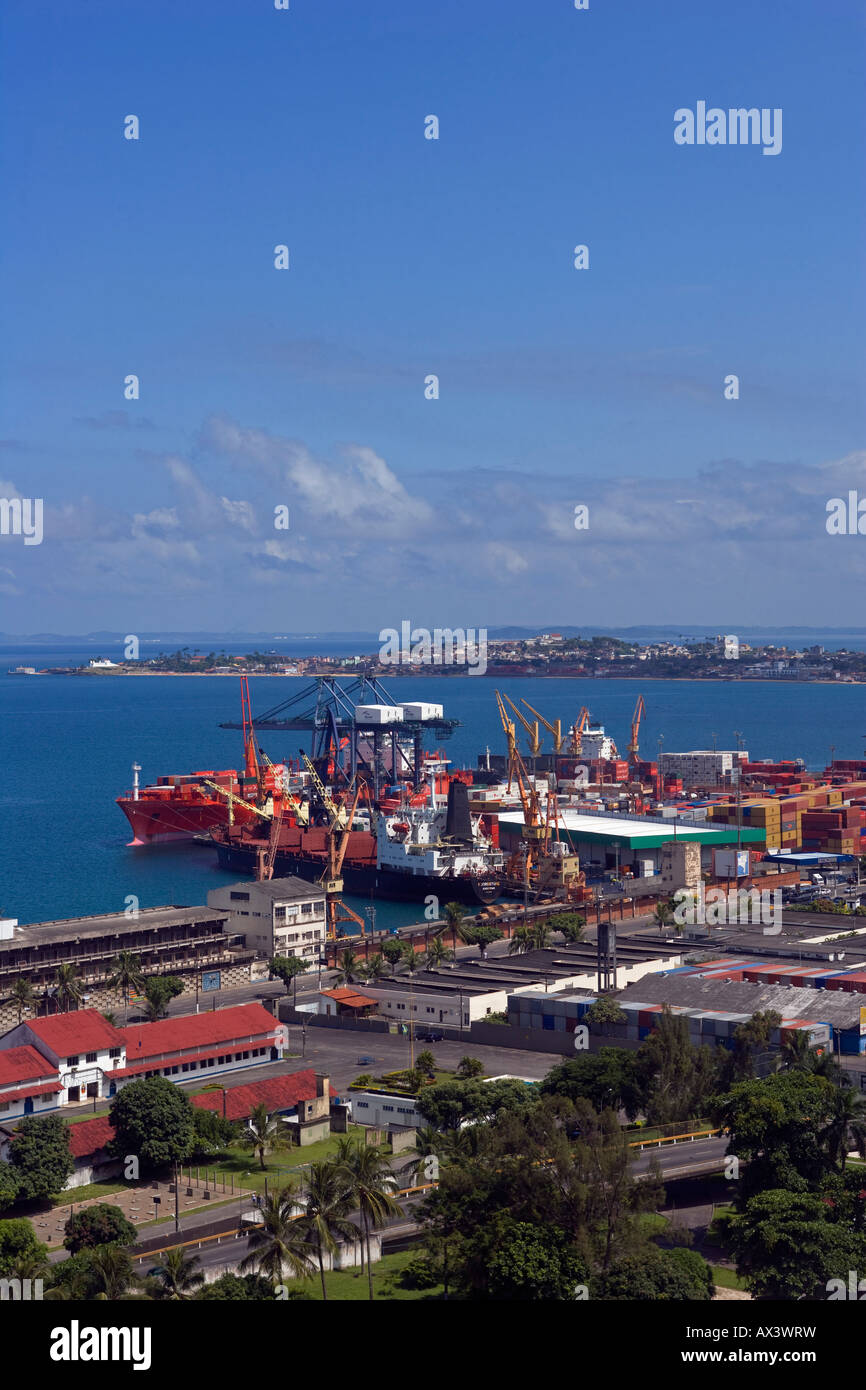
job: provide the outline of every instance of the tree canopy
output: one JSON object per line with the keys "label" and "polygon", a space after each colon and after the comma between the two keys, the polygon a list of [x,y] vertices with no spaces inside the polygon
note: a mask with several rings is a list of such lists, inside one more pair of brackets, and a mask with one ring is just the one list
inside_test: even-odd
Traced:
{"label": "tree canopy", "polygon": [[195,1135],[192,1108],[188,1097],[166,1078],[157,1076],[131,1082],[121,1090],[112,1103],[109,1116],[116,1133],[110,1147],[113,1154],[122,1158],[133,1156],[138,1159],[142,1171],[157,1169],[185,1159],[193,1152]]}

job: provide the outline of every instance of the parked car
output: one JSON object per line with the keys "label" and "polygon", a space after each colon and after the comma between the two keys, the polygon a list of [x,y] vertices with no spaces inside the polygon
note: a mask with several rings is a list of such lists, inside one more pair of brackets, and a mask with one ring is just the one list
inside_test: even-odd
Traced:
{"label": "parked car", "polygon": [[417,1031],[416,1035],[419,1041],[431,1042],[432,1043],[444,1041],[444,1033],[426,1029]]}
{"label": "parked car", "polygon": [[363,1066],[373,1064],[375,1060],[371,1055],[359,1055],[356,1060],[356,1064]]}

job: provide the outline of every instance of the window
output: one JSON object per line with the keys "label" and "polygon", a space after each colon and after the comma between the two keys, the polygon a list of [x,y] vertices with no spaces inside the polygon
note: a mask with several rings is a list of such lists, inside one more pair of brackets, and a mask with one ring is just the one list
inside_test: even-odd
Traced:
{"label": "window", "polygon": [[383,1111],[388,1112],[393,1112],[395,1106],[391,1105],[383,1105]]}
{"label": "window", "polygon": [[230,891],[230,901],[249,901],[251,895],[247,892],[237,891]]}
{"label": "window", "polygon": [[181,1068],[184,1073],[188,1072],[189,1068],[189,1064],[188,1063],[184,1063]]}
{"label": "window", "polygon": [[250,1055],[249,1051],[244,1051],[241,1055],[241,1059],[244,1060],[248,1059]]}
{"label": "window", "polygon": [[112,1059],[119,1058],[121,1054],[121,1050],[118,1046],[109,1050],[109,1057]]}
{"label": "window", "polygon": [[7,1102],[0,1102],[0,1112],[6,1112],[10,1107],[10,1102],[6,1101]]}
{"label": "window", "polygon": [[301,910],[302,914],[306,915],[310,915],[312,913],[313,907],[312,903],[306,902],[301,905]]}
{"label": "window", "polygon": [[86,1055],[86,1063],[96,1063],[97,1059],[97,1052],[88,1052]]}
{"label": "window", "polygon": [[369,1103],[364,1101],[357,1101],[358,1108],[369,1108]]}
{"label": "window", "polygon": [[77,1066],[79,1063],[79,1055],[74,1055],[76,1056],[71,1056],[66,1059],[66,1065],[71,1067],[72,1066]]}

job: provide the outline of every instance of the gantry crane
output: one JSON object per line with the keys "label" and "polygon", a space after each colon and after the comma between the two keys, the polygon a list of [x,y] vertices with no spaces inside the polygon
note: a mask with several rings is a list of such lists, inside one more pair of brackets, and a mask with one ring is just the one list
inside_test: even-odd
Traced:
{"label": "gantry crane", "polygon": [[344,807],[338,807],[331,798],[314,765],[304,751],[300,749],[300,755],[309,773],[314,787],[320,800],[331,818],[331,826],[345,823],[346,812]]}
{"label": "gantry crane", "polygon": [[570,751],[573,756],[581,756],[582,748],[582,734],[588,723],[590,718],[590,714],[588,708],[584,706],[580,710],[577,721],[572,727],[570,739]]}
{"label": "gantry crane", "polygon": [[628,760],[630,767],[634,768],[639,761],[639,750],[638,739],[640,723],[645,711],[643,696],[639,695],[631,722],[631,736],[628,748]]}
{"label": "gantry crane", "polygon": [[530,703],[521,697],[521,701],[551,734],[553,738],[554,746],[554,751],[557,755],[562,752],[564,741],[564,736],[562,732],[562,726],[560,718],[550,722],[529,704]]}

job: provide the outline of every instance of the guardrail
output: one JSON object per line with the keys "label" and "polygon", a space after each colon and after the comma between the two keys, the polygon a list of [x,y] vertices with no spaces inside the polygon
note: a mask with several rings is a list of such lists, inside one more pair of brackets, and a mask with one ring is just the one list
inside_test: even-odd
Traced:
{"label": "guardrail", "polygon": [[721,1128],[715,1128],[678,1135],[661,1136],[650,1139],[645,1139],[629,1142],[629,1146],[641,1149],[647,1147],[681,1143],[698,1139],[717,1136],[721,1137],[724,1132]]}
{"label": "guardrail", "polygon": [[[130,1252],[132,1260],[139,1263],[166,1254],[170,1251],[179,1248],[186,1249],[195,1248],[200,1249],[205,1245],[215,1241],[218,1245],[223,1240],[237,1240],[246,1238],[255,1226],[245,1227],[236,1224],[223,1231],[201,1236],[193,1237],[189,1240],[172,1242],[169,1246],[143,1251],[139,1253]],[[398,1197],[409,1197],[429,1191],[439,1185],[435,1181],[399,1190],[394,1194]],[[291,1220],[299,1220],[303,1214],[300,1213]]]}

